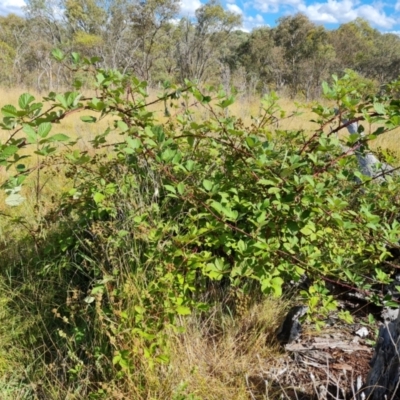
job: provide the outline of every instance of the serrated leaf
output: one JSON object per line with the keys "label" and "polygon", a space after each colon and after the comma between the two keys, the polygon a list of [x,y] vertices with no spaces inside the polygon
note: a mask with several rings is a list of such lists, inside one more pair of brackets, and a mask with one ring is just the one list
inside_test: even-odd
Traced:
{"label": "serrated leaf", "polygon": [[18,112],[16,108],[12,105],[6,105],[1,108],[1,110],[2,114],[6,117],[16,117],[18,116]]}
{"label": "serrated leaf", "polygon": [[23,93],[19,98],[18,102],[21,109],[27,109],[30,103],[36,99],[31,95],[28,93]]}
{"label": "serrated leaf", "polygon": [[37,132],[40,137],[44,138],[48,135],[52,128],[52,124],[49,122],[44,122],[39,125],[38,130]]}
{"label": "serrated leaf", "polygon": [[28,141],[28,142],[32,144],[37,142],[37,135],[34,129],[29,125],[23,125],[23,132],[27,135]]}
{"label": "serrated leaf", "polygon": [[59,94],[55,96],[55,99],[58,100],[62,107],[66,109],[68,108],[68,103],[64,95],[60,94]]}
{"label": "serrated leaf", "polygon": [[384,105],[381,103],[375,102],[373,106],[374,106],[374,110],[379,114],[385,114],[386,111]]}
{"label": "serrated leaf", "polygon": [[10,146],[7,146],[3,149],[1,151],[1,157],[3,158],[7,158],[17,153],[19,149],[17,146],[13,145],[8,145]]}

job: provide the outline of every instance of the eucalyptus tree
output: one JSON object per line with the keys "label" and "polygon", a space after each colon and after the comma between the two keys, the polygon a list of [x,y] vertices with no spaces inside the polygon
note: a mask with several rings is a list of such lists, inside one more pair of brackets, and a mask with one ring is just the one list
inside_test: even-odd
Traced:
{"label": "eucalyptus tree", "polygon": [[334,46],[336,53],[336,59],[335,68],[339,73],[339,70],[352,69],[358,72],[362,72],[363,66],[369,63],[374,50],[374,40],[377,32],[370,26],[368,22],[358,17],[356,20],[342,25],[336,30],[330,33],[330,41]]}
{"label": "eucalyptus tree", "polygon": [[400,36],[393,34],[383,34],[376,30],[373,39],[373,47],[368,57],[360,66],[361,73],[376,80],[381,85],[394,80],[397,79],[400,74]]}
{"label": "eucalyptus tree", "polygon": [[68,23],[69,28],[75,33],[82,31],[83,32],[94,35],[99,34],[107,20],[107,14],[104,2],[97,0],[63,0],[64,15]]}
{"label": "eucalyptus tree", "polygon": [[157,43],[163,40],[169,33],[168,29],[164,29],[178,14],[180,7],[180,0],[153,0],[141,1],[135,0],[128,9],[128,15],[131,33],[136,38],[138,45],[135,49],[135,57],[132,61],[133,70],[142,78],[151,82],[151,71],[156,58],[157,58]]}
{"label": "eucalyptus tree", "polygon": [[2,65],[3,73],[0,77],[0,82],[8,84],[16,84],[20,83],[23,71],[22,68],[22,64],[24,53],[26,39],[25,34],[27,28],[25,19],[14,14],[10,14],[5,17],[0,17],[0,64]]}
{"label": "eucalyptus tree", "polygon": [[279,47],[283,50],[283,55],[287,67],[285,79],[289,88],[290,95],[295,96],[300,90],[308,97],[312,87],[318,87],[324,77],[324,73],[327,69],[327,61],[334,57],[333,49],[328,40],[328,34],[324,28],[313,23],[304,15],[300,13],[293,16],[286,16],[279,19],[278,24],[274,30],[275,45]]}
{"label": "eucalyptus tree", "polygon": [[53,46],[61,46],[65,40],[65,38],[61,16],[62,16],[62,9],[58,0],[26,0],[25,14],[29,24],[37,35],[34,35],[36,39],[39,37],[48,42]]}
{"label": "eucalyptus tree", "polygon": [[220,52],[232,35],[233,30],[241,26],[242,20],[240,15],[225,10],[217,0],[211,0],[195,11],[195,21],[188,18],[182,19],[178,27],[181,35],[179,41],[176,46],[176,50],[180,79],[182,82],[186,79],[195,80],[199,82],[206,82],[214,72],[220,68],[220,61],[226,57],[226,53]]}
{"label": "eucalyptus tree", "polygon": [[244,66],[246,70],[249,85],[257,79],[256,88],[262,91],[271,86],[275,89],[282,87],[284,83],[283,76],[287,68],[285,60],[283,58],[283,54],[280,47],[276,46],[274,42],[273,30],[268,27],[262,27],[252,31],[245,42],[238,48],[237,52],[240,64]]}

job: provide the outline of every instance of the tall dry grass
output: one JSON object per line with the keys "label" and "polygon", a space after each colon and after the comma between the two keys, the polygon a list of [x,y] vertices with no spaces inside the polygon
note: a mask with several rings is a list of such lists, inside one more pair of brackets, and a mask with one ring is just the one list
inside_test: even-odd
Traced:
{"label": "tall dry grass", "polygon": [[[278,101],[279,106],[286,112],[285,116],[279,123],[279,125],[272,125],[271,130],[279,129],[286,130],[303,130],[306,134],[310,134],[318,128],[318,124],[312,121],[316,116],[312,111],[313,103],[306,103],[296,102],[291,99],[283,98]],[[108,127],[112,127],[113,123],[112,117],[105,118],[95,124],[89,124],[85,123],[80,120],[81,114],[76,113],[61,122],[57,127],[57,133],[64,133],[70,136],[74,139],[79,139],[78,145],[84,149],[90,150],[90,141],[98,134],[103,132]],[[242,119],[245,125],[251,125],[260,115],[261,110],[260,105],[260,97],[250,97],[246,96],[237,98],[239,99],[228,109],[230,114]],[[370,143],[373,150],[379,148],[390,150],[394,152],[396,156],[400,156],[400,128],[399,128],[380,136]],[[6,89],[0,87],[0,108],[7,104],[17,104],[19,96],[24,92],[28,92],[35,96],[36,100],[40,100],[44,95],[30,90],[26,90],[22,88]],[[168,120],[164,115],[164,105],[161,103],[150,107],[150,111],[155,111],[158,118],[162,121]],[[207,118],[207,111],[198,108],[198,118],[202,119]],[[156,100],[158,93],[154,90],[150,90],[149,102]],[[371,133],[377,126],[370,126],[363,124],[367,134]],[[7,138],[7,132],[0,131],[0,141]],[[171,110],[173,115],[179,114],[183,109],[178,107],[177,109]],[[329,105],[326,101],[321,100],[322,104]],[[294,112],[298,112],[299,115],[291,116]],[[347,133],[343,131],[342,135],[345,137]],[[91,114],[86,111],[85,114]]]}

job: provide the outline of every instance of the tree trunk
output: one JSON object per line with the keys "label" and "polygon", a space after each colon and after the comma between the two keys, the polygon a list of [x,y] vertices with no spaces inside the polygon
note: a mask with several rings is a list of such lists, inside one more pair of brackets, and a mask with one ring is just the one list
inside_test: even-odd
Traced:
{"label": "tree trunk", "polygon": [[399,388],[400,384],[400,311],[397,319],[392,322],[387,322],[380,329],[374,354],[370,363],[371,369],[368,375],[364,388],[358,396],[359,400],[369,399],[370,400],[396,400],[400,399],[400,392]]}

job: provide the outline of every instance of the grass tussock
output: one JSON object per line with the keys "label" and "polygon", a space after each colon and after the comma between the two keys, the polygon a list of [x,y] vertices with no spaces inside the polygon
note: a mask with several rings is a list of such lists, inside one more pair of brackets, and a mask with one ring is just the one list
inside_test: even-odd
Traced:
{"label": "grass tussock", "polygon": [[[279,350],[274,334],[280,321],[285,307],[283,303],[273,298],[268,298],[261,303],[253,305],[236,318],[211,316],[206,322],[193,318],[189,321],[186,331],[182,336],[176,337],[173,346],[173,367],[185,386],[188,393],[192,393],[196,398],[213,400],[222,399],[248,399],[250,395],[246,380],[246,376],[259,373],[259,358],[264,359],[278,356]],[[220,333],[215,334],[215,324],[221,324]]]}

